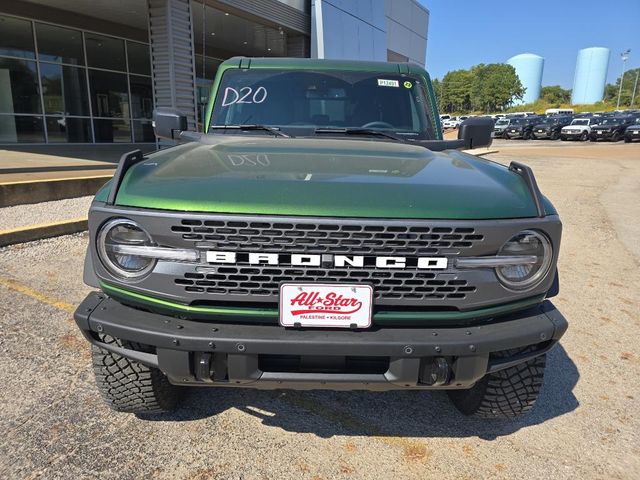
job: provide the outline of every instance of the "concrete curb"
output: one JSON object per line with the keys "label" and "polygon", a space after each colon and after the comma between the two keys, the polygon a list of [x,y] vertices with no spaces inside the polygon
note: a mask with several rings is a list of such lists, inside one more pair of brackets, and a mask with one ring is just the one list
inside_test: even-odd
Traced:
{"label": "concrete curb", "polygon": [[73,178],[66,178],[47,180],[25,181],[0,183],[0,208],[10,206],[26,204],[31,204],[93,195],[112,177],[109,175],[102,175],[98,176],[93,176]]}
{"label": "concrete curb", "polygon": [[88,229],[88,221],[86,217],[45,224],[35,225],[0,231],[0,247],[8,246],[13,244],[22,243],[48,238],[76,233],[84,231]]}

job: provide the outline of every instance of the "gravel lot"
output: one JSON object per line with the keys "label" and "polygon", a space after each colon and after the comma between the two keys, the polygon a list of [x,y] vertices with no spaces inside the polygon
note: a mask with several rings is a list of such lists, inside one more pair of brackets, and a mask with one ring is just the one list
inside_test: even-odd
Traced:
{"label": "gravel lot", "polygon": [[72,322],[72,310],[88,291],[80,280],[87,235],[81,234],[0,249],[0,370],[4,384],[0,392],[0,478],[137,478],[220,479],[447,478],[640,478],[640,351],[638,344],[640,293],[640,254],[637,243],[640,232],[640,145],[579,145],[562,142],[497,142],[500,152],[489,157],[504,164],[516,159],[532,165],[541,187],[559,209],[565,227],[560,265],[561,293],[555,302],[571,323],[563,342],[550,353],[544,390],[531,415],[514,421],[479,421],[460,416],[441,393],[262,392],[249,390],[191,390],[183,407],[172,416],[143,421],[131,415],[111,413],[103,405],[94,386],[87,345]]}
{"label": "gravel lot", "polygon": [[93,196],[60,200],[56,201],[44,202],[34,205],[22,205],[0,208],[0,231],[26,226],[42,224],[64,220],[86,217]]}

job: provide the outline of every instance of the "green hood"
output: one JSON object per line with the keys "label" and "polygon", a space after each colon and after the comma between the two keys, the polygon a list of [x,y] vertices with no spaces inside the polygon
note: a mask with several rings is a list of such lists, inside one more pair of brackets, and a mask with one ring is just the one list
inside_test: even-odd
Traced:
{"label": "green hood", "polygon": [[[536,209],[525,183],[520,177],[502,166],[458,151],[432,152],[422,147],[392,142],[327,138],[283,138],[252,136],[218,135],[199,142],[188,143],[152,154],[127,172],[117,195],[116,203],[122,206],[195,212],[420,219],[484,219],[530,217],[536,216]],[[547,201],[546,213],[555,213]]]}

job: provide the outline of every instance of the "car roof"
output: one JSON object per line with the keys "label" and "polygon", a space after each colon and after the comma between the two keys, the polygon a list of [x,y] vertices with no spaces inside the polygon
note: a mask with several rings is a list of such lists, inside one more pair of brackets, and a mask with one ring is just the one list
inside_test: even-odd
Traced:
{"label": "car roof", "polygon": [[417,64],[408,62],[394,62],[347,60],[321,59],[303,58],[276,57],[233,57],[221,63],[221,66],[228,66],[246,69],[259,68],[272,68],[298,70],[310,70],[314,69],[325,70],[364,71],[387,73],[405,73],[426,74],[425,70]]}

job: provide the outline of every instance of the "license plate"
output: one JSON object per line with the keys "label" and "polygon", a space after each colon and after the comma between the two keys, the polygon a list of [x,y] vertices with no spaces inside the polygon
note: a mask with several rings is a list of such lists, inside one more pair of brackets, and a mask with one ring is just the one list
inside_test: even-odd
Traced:
{"label": "license plate", "polygon": [[512,133],[516,133],[518,131],[516,130],[511,130]]}
{"label": "license plate", "polygon": [[539,128],[538,133],[542,133],[545,131],[540,129]]}
{"label": "license plate", "polygon": [[359,328],[366,328],[371,325],[373,288],[368,285],[315,284],[282,284],[280,288],[280,325],[287,327]]}
{"label": "license plate", "polygon": [[601,135],[605,132],[602,131],[598,131],[597,134]]}
{"label": "license plate", "polygon": [[634,130],[633,135],[640,135],[640,131],[635,131]]}

